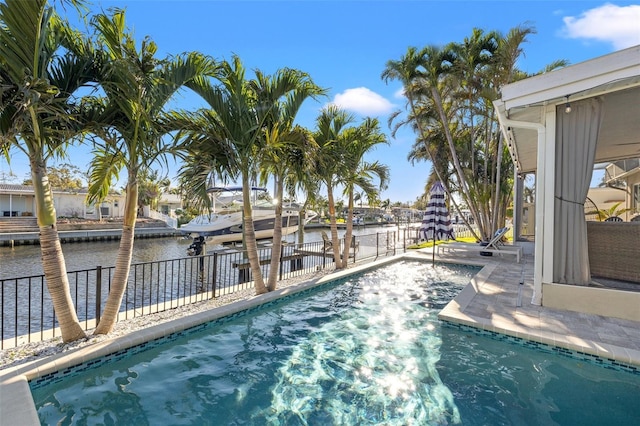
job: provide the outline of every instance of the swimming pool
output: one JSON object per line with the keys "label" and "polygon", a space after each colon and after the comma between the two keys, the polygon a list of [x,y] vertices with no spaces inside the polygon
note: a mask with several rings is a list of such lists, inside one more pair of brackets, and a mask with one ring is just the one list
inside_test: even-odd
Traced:
{"label": "swimming pool", "polygon": [[96,423],[109,424],[392,424],[629,424],[640,416],[637,399],[640,388],[640,376],[545,351],[510,343],[441,324],[436,313],[467,284],[477,268],[448,265],[440,265],[404,260],[247,313],[217,321],[148,345],[142,350],[122,352],[111,362],[96,362],[97,367],[82,366],[83,371],[71,372],[58,381],[31,385],[40,420],[46,424]]}

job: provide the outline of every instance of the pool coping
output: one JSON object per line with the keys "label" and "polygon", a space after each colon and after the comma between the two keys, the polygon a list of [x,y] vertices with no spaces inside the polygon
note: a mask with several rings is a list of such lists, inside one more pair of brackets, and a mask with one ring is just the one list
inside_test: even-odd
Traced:
{"label": "pool coping", "polygon": [[[178,332],[289,296],[371,269],[403,259],[416,259],[426,262],[432,256],[430,251],[418,250],[358,265],[268,293],[235,302],[206,311],[182,317],[121,336],[41,359],[0,370],[0,425],[40,425],[29,384],[31,380],[148,342]],[[540,343],[625,363],[640,366],[640,352],[574,336],[547,332],[533,326],[524,330],[513,321],[506,321],[500,324],[466,313],[467,308],[473,307],[475,298],[484,292],[493,292],[491,276],[503,261],[486,259],[474,260],[467,258],[439,258],[437,262],[478,266],[482,268],[465,287],[437,316],[442,321]]]}
{"label": "pool coping", "polygon": [[[585,354],[602,359],[615,365],[625,364],[635,371],[640,371],[640,350],[608,343],[598,340],[598,332],[595,331],[589,335],[580,335],[570,328],[557,328],[563,322],[557,318],[558,312],[588,322],[588,315],[567,311],[560,311],[531,304],[527,302],[519,307],[515,301],[507,301],[503,294],[509,293],[506,288],[515,284],[505,280],[493,279],[489,276],[505,265],[504,261],[489,261],[487,265],[438,315],[438,319],[452,324],[484,331],[494,334],[509,336],[518,339],[574,352],[580,357]],[[517,286],[523,288],[528,285],[522,277]],[[478,314],[482,307],[489,316]],[[487,308],[487,300],[491,301]],[[523,269],[528,265],[523,265]]]}

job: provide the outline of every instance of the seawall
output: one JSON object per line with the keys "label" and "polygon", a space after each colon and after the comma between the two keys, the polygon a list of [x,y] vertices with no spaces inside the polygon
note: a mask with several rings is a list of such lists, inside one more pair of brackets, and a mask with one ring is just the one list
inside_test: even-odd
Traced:
{"label": "seawall", "polygon": [[[122,233],[122,229],[104,229],[100,230],[59,231],[60,241],[64,243],[91,241],[120,240]],[[39,244],[39,232],[24,232],[22,233],[4,233],[0,234],[0,246],[29,245]],[[141,228],[135,230],[135,238],[155,238],[175,236],[180,235],[179,231],[172,228],[164,227],[166,228]]]}

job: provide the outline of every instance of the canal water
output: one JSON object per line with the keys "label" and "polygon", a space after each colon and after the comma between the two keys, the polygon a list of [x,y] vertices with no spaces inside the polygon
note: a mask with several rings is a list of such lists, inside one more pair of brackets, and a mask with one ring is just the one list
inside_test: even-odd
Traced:
{"label": "canal water", "polygon": [[[82,242],[66,243],[62,246],[68,272],[96,268],[97,266],[108,267],[114,266],[120,241],[99,241],[97,242]],[[36,245],[21,245],[13,247],[0,247],[0,279],[7,279],[39,275],[43,274],[40,247]],[[186,250],[191,243],[191,239],[180,237],[166,237],[162,238],[135,239],[132,263],[139,263],[182,258],[187,257]],[[354,235],[368,235],[380,232],[389,232],[398,231],[396,226],[373,227],[367,226],[354,228]],[[304,242],[322,241],[321,231],[324,229],[305,229]],[[290,242],[297,242],[297,232],[284,238]],[[206,248],[207,252],[224,247],[216,245],[208,245]],[[345,229],[338,229],[339,236],[344,235]],[[325,228],[325,232],[329,233],[329,229]]]}

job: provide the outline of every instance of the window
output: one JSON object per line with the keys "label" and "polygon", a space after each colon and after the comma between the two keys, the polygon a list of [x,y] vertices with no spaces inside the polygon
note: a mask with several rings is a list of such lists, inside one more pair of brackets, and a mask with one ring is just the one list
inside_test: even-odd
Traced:
{"label": "window", "polygon": [[632,207],[633,211],[638,212],[640,212],[640,183],[638,184],[634,184],[633,186],[632,199]]}

